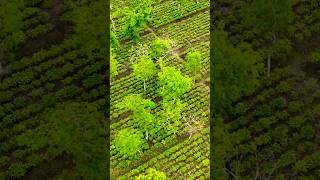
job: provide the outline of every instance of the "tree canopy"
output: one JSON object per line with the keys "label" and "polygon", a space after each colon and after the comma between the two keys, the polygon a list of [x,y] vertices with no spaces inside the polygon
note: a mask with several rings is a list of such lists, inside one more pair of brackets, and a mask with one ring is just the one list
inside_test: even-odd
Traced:
{"label": "tree canopy", "polygon": [[143,134],[140,132],[134,129],[130,128],[120,130],[117,134],[116,137],[112,143],[112,144],[117,150],[121,155],[124,155],[130,158],[134,159],[138,158],[140,153],[142,153],[143,145],[145,144],[145,140],[143,138]]}
{"label": "tree canopy", "polygon": [[168,179],[164,173],[156,170],[152,168],[151,168],[147,169],[147,170],[145,174],[142,174],[136,177],[135,179],[138,180],[166,180]]}
{"label": "tree canopy", "polygon": [[146,81],[152,77],[152,76],[156,75],[157,69],[155,63],[151,60],[149,56],[143,56],[138,63],[133,64],[133,72],[136,77],[137,78],[143,81],[144,92],[145,90],[146,92]]}
{"label": "tree canopy", "polygon": [[36,152],[36,151],[47,147],[46,157],[55,157],[60,156],[66,153],[74,160],[76,170],[79,176],[82,177],[92,179],[106,179],[105,169],[107,168],[105,161],[107,160],[105,143],[106,145],[105,128],[106,126],[103,115],[98,112],[98,107],[92,104],[72,102],[65,102],[52,109],[45,112],[39,117],[41,123],[40,126],[35,129],[31,129],[17,137],[17,144],[20,146],[26,146],[32,151]]}
{"label": "tree canopy", "polygon": [[158,82],[160,87],[159,92],[159,94],[165,98],[167,100],[180,98],[183,94],[190,90],[192,85],[192,79],[187,76],[182,75],[182,73],[178,70],[177,70],[173,67],[163,67],[161,72],[158,73],[159,80]]}
{"label": "tree canopy", "polygon": [[152,6],[151,8],[152,1],[150,0],[134,0],[134,1],[130,3],[134,5],[128,7],[124,10],[122,20],[123,26],[122,31],[122,35],[131,39],[135,42],[136,42],[140,39],[140,35],[139,34],[141,30],[146,27],[147,23],[151,19],[152,15]]}
{"label": "tree canopy", "polygon": [[203,59],[201,53],[197,51],[190,51],[187,55],[186,60],[187,58],[186,68],[192,72],[194,77],[193,76],[193,81],[194,83],[195,79],[196,74],[200,72],[201,70],[201,63]]}
{"label": "tree canopy", "polygon": [[249,94],[255,90],[259,83],[260,75],[263,69],[261,62],[261,58],[259,54],[248,48],[246,51],[242,51],[239,49],[232,46],[227,40],[227,36],[225,32],[220,28],[213,31],[213,40],[214,44],[219,44],[219,46],[214,46],[213,51],[213,55],[212,68],[210,71],[212,73],[211,78],[212,88],[214,99],[212,103],[214,112],[224,112],[229,109],[232,102],[233,102],[241,96]]}

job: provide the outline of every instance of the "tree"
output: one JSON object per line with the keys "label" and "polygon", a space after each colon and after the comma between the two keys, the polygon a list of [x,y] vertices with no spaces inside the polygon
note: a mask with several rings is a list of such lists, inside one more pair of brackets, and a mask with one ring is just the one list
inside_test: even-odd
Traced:
{"label": "tree", "polygon": [[166,134],[176,134],[180,127],[182,123],[181,119],[181,114],[186,104],[181,102],[179,99],[175,99],[177,100],[169,100],[171,101],[164,100],[161,104],[163,111],[161,114],[160,119],[161,117],[160,126],[165,129]]}
{"label": "tree", "polygon": [[111,30],[110,35],[110,42],[111,46],[109,47],[116,49],[120,47],[119,40],[118,42],[118,37],[116,35],[113,30]]}
{"label": "tree", "polygon": [[263,69],[263,65],[261,62],[261,58],[259,54],[248,48],[244,51],[234,47],[226,40],[227,35],[222,29],[222,25],[218,25],[220,26],[213,32],[213,43],[219,46],[214,46],[212,51],[213,57],[211,72],[211,78],[213,99],[211,100],[213,108],[214,113],[221,113],[225,112],[231,108],[231,104],[237,99],[244,95],[247,95],[253,92],[259,84],[259,80]]}
{"label": "tree", "polygon": [[135,124],[133,125],[137,125],[140,131],[146,135],[146,139],[148,139],[150,134],[151,137],[155,137],[155,133],[157,132],[156,127],[156,118],[150,113],[150,109],[156,108],[156,104],[150,100],[143,99],[141,95],[137,94],[132,94],[127,96],[126,96],[122,102],[116,105],[118,108],[123,109],[127,109],[133,111],[134,122]]}
{"label": "tree", "polygon": [[10,1],[1,1],[0,4],[0,36],[1,42],[0,44],[4,44],[5,49],[10,50],[15,50],[21,44],[26,41],[27,38],[25,33],[23,31],[24,24],[23,21],[23,16],[22,9],[24,9],[25,3],[23,0],[14,0]]}
{"label": "tree", "polygon": [[182,75],[180,71],[175,69],[174,67],[163,67],[162,71],[158,73],[159,79],[158,83],[160,87],[159,94],[168,100],[180,98],[183,94],[190,90],[192,85],[192,81],[191,78]]}
{"label": "tree", "polygon": [[36,129],[31,129],[16,138],[18,146],[27,146],[32,152],[36,152],[39,150],[47,149],[46,156],[52,158],[65,155],[71,156],[75,164],[75,169],[79,177],[82,177],[86,179],[106,179],[106,172],[105,174],[107,155],[105,131],[106,126],[103,115],[98,112],[98,107],[92,104],[72,102],[66,102],[57,106],[56,108],[46,111],[38,117],[41,123]]}
{"label": "tree", "polygon": [[158,39],[155,39],[151,45],[150,56],[152,59],[156,59],[166,54],[171,48],[169,40],[157,38]]}
{"label": "tree", "polygon": [[118,65],[117,61],[114,56],[113,51],[112,47],[111,49],[110,47],[110,74],[111,78],[116,77],[114,76],[118,75],[117,69]]}
{"label": "tree", "polygon": [[146,174],[142,174],[136,177],[135,179],[138,180],[166,180],[168,179],[164,173],[156,170],[152,168],[149,168],[146,172]]}
{"label": "tree", "polygon": [[77,2],[72,1],[68,1],[68,4],[70,4],[70,7],[76,7],[69,11],[65,12],[63,16],[63,20],[70,22],[74,25],[73,28],[74,35],[66,42],[72,46],[72,47],[76,47],[80,49],[85,56],[90,59],[95,59],[97,56],[102,58],[106,58],[107,52],[108,50],[106,49],[108,42],[108,33],[106,30],[106,23],[101,23],[106,21],[106,17],[104,13],[107,5],[107,1],[94,1],[85,6],[81,6],[77,5]]}
{"label": "tree", "polygon": [[212,151],[213,162],[212,165],[215,170],[213,173],[213,179],[217,179],[226,180],[228,175],[227,171],[226,173],[225,163],[228,159],[228,157],[230,157],[229,153],[234,151],[234,149],[230,134],[229,133],[223,119],[219,117],[218,118],[214,119],[213,128],[213,134],[211,135],[214,143],[213,143],[211,147],[214,147]]}
{"label": "tree", "polygon": [[257,0],[250,3],[249,7],[245,8],[243,15],[244,15],[244,23],[256,28],[258,34],[264,36],[267,41],[270,40],[272,41],[266,44],[271,44],[271,48],[267,49],[268,59],[268,72],[270,71],[271,61],[271,56],[276,55],[276,50],[273,46],[277,44],[279,39],[278,38],[281,34],[288,35],[290,27],[288,28],[290,24],[294,19],[294,15],[292,7],[294,2],[290,0]]}
{"label": "tree", "polygon": [[139,34],[142,29],[146,27],[147,22],[150,21],[152,14],[152,5],[151,7],[152,1],[150,0],[134,0],[128,8],[124,9],[124,15],[122,18],[123,27],[122,30],[122,34],[123,36],[131,38],[134,42],[136,42],[140,39],[140,35]]}
{"label": "tree", "polygon": [[140,132],[131,128],[127,128],[119,131],[112,143],[112,144],[120,154],[128,157],[132,159],[136,159],[138,158],[140,153],[142,153],[142,150],[145,143],[145,141],[143,138],[143,134]]}
{"label": "tree", "polygon": [[195,82],[195,80],[196,74],[200,72],[201,70],[201,62],[203,58],[202,57],[201,53],[197,51],[191,52],[193,51],[189,52],[186,59],[187,59],[187,61],[186,68],[192,72],[193,72],[194,76],[193,81],[194,84]]}
{"label": "tree", "polygon": [[131,94],[124,97],[123,101],[117,104],[116,107],[120,109],[129,109],[127,110],[133,111],[134,116],[138,115],[141,111],[145,110],[145,108],[152,109],[156,107],[155,103],[148,99],[143,99],[141,95],[139,94]]}
{"label": "tree", "polygon": [[137,78],[142,80],[144,85],[144,91],[146,91],[146,81],[156,74],[157,69],[155,63],[147,56],[143,56],[139,62],[134,64],[133,65],[133,72],[136,77]]}

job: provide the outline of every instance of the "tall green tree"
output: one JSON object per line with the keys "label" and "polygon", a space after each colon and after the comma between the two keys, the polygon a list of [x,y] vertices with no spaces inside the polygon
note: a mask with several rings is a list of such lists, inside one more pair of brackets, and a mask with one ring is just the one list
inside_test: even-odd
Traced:
{"label": "tall green tree", "polygon": [[133,65],[133,72],[136,78],[141,79],[143,82],[143,86],[145,92],[146,90],[146,81],[155,75],[156,75],[157,69],[155,63],[151,60],[149,56],[143,56],[139,62],[134,64]]}
{"label": "tall green tree", "polygon": [[133,113],[134,120],[135,120],[133,125],[138,126],[138,129],[143,133],[145,133],[146,139],[148,139],[150,134],[151,137],[154,137],[157,131],[155,130],[156,126],[156,119],[153,114],[151,114],[150,110],[155,108],[156,104],[150,100],[146,99],[142,99],[144,98],[139,94],[131,94],[127,96],[126,96],[122,102],[116,105],[118,108],[122,109],[126,109],[132,111]]}
{"label": "tall green tree", "polygon": [[250,49],[243,51],[239,49],[234,47],[226,40],[227,34],[222,30],[222,26],[221,26],[211,33],[213,33],[213,43],[218,45],[213,47],[212,52],[213,58],[211,71],[211,78],[213,99],[211,101],[213,106],[212,110],[216,113],[221,113],[225,112],[230,109],[232,102],[244,95],[252,93],[259,84],[260,75],[263,70],[263,65],[261,62],[261,58],[259,54]]}
{"label": "tall green tree", "polygon": [[117,133],[117,134],[115,138],[112,142],[112,146],[114,146],[118,152],[122,155],[126,156],[132,159],[137,159],[142,152],[144,144],[146,143],[144,139],[143,138],[143,134],[140,132],[134,129],[130,128],[126,128],[121,130]]}
{"label": "tall green tree", "polygon": [[180,127],[182,123],[182,119],[181,114],[184,109],[186,105],[185,103],[181,102],[181,100],[179,99],[174,99],[176,100],[171,100],[167,101],[167,100],[162,101],[161,105],[162,111],[160,118],[160,126],[165,130],[165,134],[176,134]]}
{"label": "tall green tree", "polygon": [[98,112],[98,107],[92,104],[71,102],[65,102],[53,109],[46,111],[38,118],[41,119],[40,124],[37,128],[28,130],[17,138],[17,144],[22,147],[27,147],[30,151],[35,153],[46,148],[46,152],[45,156],[50,159],[66,154],[72,158],[74,162],[76,171],[79,177],[79,178],[92,179],[107,179],[105,171],[107,167],[105,161],[107,160],[106,133],[105,131],[106,125],[103,114]]}
{"label": "tall green tree", "polygon": [[155,39],[151,45],[151,49],[149,53],[151,58],[154,59],[156,59],[160,57],[165,55],[170,49],[171,51],[171,48],[170,41],[166,39],[162,39],[159,38]]}
{"label": "tall green tree", "polygon": [[115,31],[111,30],[110,35],[110,43],[112,48],[116,49],[120,47],[120,45],[117,35],[113,32]]}
{"label": "tall green tree", "polygon": [[[277,55],[277,51],[281,51],[278,46],[283,47],[283,43],[288,41],[280,41],[281,34],[286,38],[290,33],[289,28],[290,30],[290,25],[294,19],[293,4],[293,0],[255,0],[246,8],[244,8],[243,19],[245,23],[255,28],[256,33],[263,37],[267,41],[263,44],[269,44],[269,46],[266,50],[268,58],[268,72],[270,71],[271,61],[271,57]],[[285,43],[287,51],[291,50],[290,49],[290,43]]]}
{"label": "tall green tree", "polygon": [[213,145],[211,146],[215,147],[211,149],[212,153],[211,152],[213,159],[212,165],[214,170],[212,179],[216,179],[227,180],[228,178],[228,173],[225,168],[226,164],[225,164],[228,159],[228,154],[233,151],[233,146],[232,142],[231,137],[222,118],[219,117],[214,120],[213,127],[213,132],[212,136],[213,140]]}
{"label": "tall green tree", "polygon": [[131,3],[124,11],[122,19],[123,28],[122,29],[122,34],[124,37],[128,37],[134,41],[135,42],[136,42],[140,39],[140,35],[139,34],[141,30],[146,27],[147,23],[151,20],[152,14],[153,13],[151,3],[152,5],[152,0],[135,0],[131,2]]}
{"label": "tall green tree", "polygon": [[177,70],[173,67],[163,67],[161,72],[158,73],[159,81],[158,81],[160,88],[158,93],[162,96],[167,100],[176,99],[181,97],[182,95],[190,90],[192,85],[192,81],[190,77],[182,75],[182,73],[178,70]]}
{"label": "tall green tree", "polygon": [[201,70],[201,63],[203,59],[201,53],[197,51],[192,51],[188,53],[186,59],[187,59],[186,68],[192,72],[193,72],[193,84],[195,81],[196,76]]}
{"label": "tall green tree", "polygon": [[5,48],[9,50],[15,50],[19,45],[25,41],[27,37],[23,31],[23,15],[22,8],[23,10],[26,3],[22,0],[13,0],[11,1],[1,1],[0,4],[0,40],[1,38],[0,44],[0,48]]}

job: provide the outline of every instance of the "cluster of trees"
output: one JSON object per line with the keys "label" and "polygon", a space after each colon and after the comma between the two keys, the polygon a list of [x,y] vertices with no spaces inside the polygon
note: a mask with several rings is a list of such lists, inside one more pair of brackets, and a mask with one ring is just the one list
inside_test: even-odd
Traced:
{"label": "cluster of trees", "polygon": [[[191,88],[193,83],[191,78],[183,74],[174,67],[166,66],[163,60],[171,49],[170,41],[169,40],[157,38],[151,43],[149,52],[139,57],[139,60],[132,65],[134,77],[143,83],[143,89],[145,93],[147,90],[147,82],[157,76],[158,78],[157,84],[159,88],[157,92],[162,98],[161,107],[160,105],[161,113],[158,115],[153,114],[154,110],[157,106],[157,104],[139,94],[131,94],[125,97],[121,103],[117,104],[117,108],[131,111],[133,114],[133,127],[120,130],[117,134],[113,142],[114,147],[120,154],[132,159],[137,159],[144,149],[148,147],[146,140],[155,142],[158,137],[164,137],[171,134],[176,134],[182,125],[181,118],[181,114],[185,107],[185,105],[181,100],[182,95],[189,91]],[[193,73],[194,77],[199,74],[201,67],[202,56],[199,52],[190,50],[186,58],[187,62],[185,67]]]}
{"label": "cluster of trees", "polygon": [[242,96],[251,94],[256,88],[259,84],[259,80],[261,75],[263,71],[263,65],[261,61],[261,57],[258,53],[253,51],[251,48],[247,47],[245,49],[241,49],[233,46],[227,39],[227,34],[223,30],[223,24],[219,24],[219,26],[213,32],[213,40],[214,44],[217,44],[212,50],[213,59],[211,69],[211,80],[212,88],[211,90],[214,95],[214,99],[211,101],[213,108],[211,109],[215,113],[225,113],[229,111],[231,106],[234,101],[238,99]]}
{"label": "cluster of trees", "polygon": [[[70,161],[69,165],[61,176],[62,179],[106,179],[107,164],[106,129],[104,116],[95,104],[105,105],[105,88],[104,81],[106,76],[101,70],[106,68],[107,43],[105,13],[106,1],[43,1],[39,0],[35,1],[14,0],[14,1],[0,1],[0,59],[8,61],[5,65],[6,72],[0,88],[0,115],[2,131],[0,135],[1,142],[0,169],[0,179],[20,178],[38,171],[38,169],[59,176],[59,168],[50,170],[45,169],[49,166],[55,166],[55,161]],[[43,49],[27,57],[21,57],[17,58],[16,54],[9,55],[6,51],[19,52],[20,45],[26,42],[28,36],[35,37],[51,28],[46,23],[52,19],[40,9],[49,4],[55,5],[46,8],[62,8],[64,13],[64,17],[58,17],[72,23],[73,34],[66,34],[67,38],[60,44],[52,45],[49,50]],[[86,103],[77,103],[63,102],[67,100],[88,102]]]}
{"label": "cluster of trees", "polygon": [[[314,120],[315,112],[311,109],[315,104],[316,88],[317,81],[299,84],[306,81],[306,76],[301,77],[300,70],[304,68],[302,62],[306,60],[314,66],[319,64],[319,54],[316,48],[318,44],[311,40],[319,31],[319,22],[316,14],[319,14],[319,3],[315,1],[267,0],[245,1],[235,1],[223,0],[216,2],[214,12],[216,26],[211,33],[213,38],[211,53],[213,59],[211,69],[211,79],[213,95],[211,102],[213,106],[213,143],[212,147],[213,161],[213,179],[241,178],[258,179],[290,179],[294,178],[309,179],[317,179],[318,174],[314,171],[318,165],[317,152],[314,148],[316,144]],[[285,66],[296,66],[292,73],[287,73]],[[257,86],[263,90],[257,92]],[[283,68],[275,72],[278,67]],[[240,103],[234,104],[240,99]]]}
{"label": "cluster of trees", "polygon": [[[106,145],[106,134],[105,130],[106,126],[103,115],[98,111],[98,107],[96,105],[85,103],[65,102],[53,108],[50,108],[37,117],[41,123],[36,129],[29,130],[18,136],[16,139],[18,146],[27,148],[30,152],[36,152],[46,147],[47,149],[43,157],[50,159],[56,157],[67,156],[72,158],[75,165],[76,172],[75,177],[82,177],[92,179],[106,179],[106,163],[107,157],[105,143]],[[15,171],[19,171],[22,169],[17,169],[13,170],[9,169],[10,173],[15,173]]]}

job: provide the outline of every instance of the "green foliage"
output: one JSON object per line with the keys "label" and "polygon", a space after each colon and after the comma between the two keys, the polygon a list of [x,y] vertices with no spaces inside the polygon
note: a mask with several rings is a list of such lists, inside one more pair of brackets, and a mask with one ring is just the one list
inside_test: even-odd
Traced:
{"label": "green foliage", "polygon": [[320,51],[312,51],[309,55],[309,59],[308,57],[309,62],[313,63],[314,64],[320,64]]}
{"label": "green foliage", "polygon": [[293,101],[289,103],[288,106],[288,111],[292,113],[293,113],[297,112],[302,111],[303,105],[303,103],[299,101]]}
{"label": "green foliage", "polygon": [[155,39],[151,45],[151,48],[149,53],[151,58],[154,59],[156,59],[160,57],[165,55],[171,48],[170,43],[170,41],[166,39],[162,39],[158,38],[156,39]]}
{"label": "green foliage", "polygon": [[212,61],[211,78],[210,82],[212,83],[212,94],[214,94],[214,98],[212,101],[213,108],[213,112],[226,112],[230,107],[233,102],[242,96],[252,93],[259,84],[259,80],[262,69],[261,58],[258,53],[251,50],[241,51],[230,44],[226,41],[227,35],[220,27],[213,31],[213,43],[220,45],[214,47],[212,52],[214,61]]}
{"label": "green foliage", "polygon": [[142,80],[144,84],[144,91],[146,91],[146,81],[155,75],[156,75],[157,69],[155,63],[151,60],[149,56],[143,56],[139,62],[134,64],[133,65],[133,72],[136,77],[137,78]]}
{"label": "green foliage", "polygon": [[140,153],[142,153],[142,149],[144,144],[145,144],[145,140],[143,138],[143,134],[140,132],[136,130],[128,128],[120,130],[117,134],[116,137],[112,143],[112,144],[121,155],[124,155],[132,159],[136,159],[138,158]]}
{"label": "green foliage", "polygon": [[231,137],[227,130],[222,118],[217,118],[219,119],[215,119],[213,129],[214,134],[213,132],[212,138],[215,143],[214,146],[216,147],[212,149],[212,157],[213,161],[210,163],[213,163],[213,167],[215,170],[213,173],[213,179],[216,179],[227,180],[227,173],[225,169],[225,163],[228,158],[229,154],[233,149],[233,145],[231,139],[230,140]]}
{"label": "green foliage", "polygon": [[171,101],[164,100],[161,104],[163,111],[161,114],[160,126],[165,129],[166,134],[176,134],[182,124],[181,115],[182,111],[183,111],[186,104],[182,103],[179,99],[174,99],[176,100],[169,100]]}
{"label": "green foliage", "polygon": [[74,33],[70,38],[72,38],[67,42],[73,47],[77,47],[89,58],[93,58],[99,55],[101,57],[106,57],[107,51],[106,47],[108,42],[106,40],[108,39],[106,29],[106,23],[101,23],[106,21],[105,12],[105,8],[107,5],[107,1],[97,1],[93,2],[88,5],[84,5],[80,6],[76,2],[68,1],[69,5],[72,9],[64,13],[63,17],[65,21],[70,22],[74,25],[73,29]]}
{"label": "green foliage", "polygon": [[20,146],[27,146],[32,151],[36,151],[48,146],[46,154],[50,157],[55,157],[60,156],[65,152],[73,158],[75,165],[75,169],[79,176],[80,177],[99,179],[105,179],[105,172],[106,150],[105,143],[106,145],[105,132],[105,123],[103,123],[103,116],[98,111],[96,106],[85,103],[65,102],[53,109],[48,110],[41,116],[42,122],[39,127],[33,130],[29,130],[17,137],[17,144]]}
{"label": "green foliage", "polygon": [[118,39],[118,38],[114,32],[114,31],[111,30],[110,33],[110,42],[111,46],[109,47],[116,49],[120,47],[120,45]]}
{"label": "green foliage", "polygon": [[196,74],[200,72],[202,67],[201,64],[203,59],[201,53],[197,51],[192,51],[188,53],[186,58],[187,60],[186,68],[192,72],[193,72],[194,76],[193,83],[195,80],[195,78]]}
{"label": "green foliage", "polygon": [[125,9],[124,10],[122,20],[121,18],[123,25],[122,32],[121,32],[124,37],[128,37],[134,41],[135,42],[137,42],[140,38],[140,34],[139,36],[140,31],[144,29],[149,21],[150,21],[152,14],[152,7],[151,5],[152,1],[150,0],[135,0],[130,3],[134,6],[130,6]]}
{"label": "green foliage", "polygon": [[180,98],[183,94],[190,90],[192,85],[192,81],[191,78],[182,75],[180,71],[175,69],[174,67],[163,67],[161,72],[158,73],[159,79],[158,83],[160,87],[159,94],[168,100]]}
{"label": "green foliage", "polygon": [[166,180],[168,179],[164,173],[156,170],[152,168],[151,168],[147,169],[147,170],[145,174],[142,174],[136,177],[135,180]]}
{"label": "green foliage", "polygon": [[274,55],[275,57],[284,59],[291,53],[292,49],[291,42],[287,39],[278,39],[280,40],[276,41],[270,49],[269,51],[271,51]]}
{"label": "green foliage", "polygon": [[18,45],[22,43],[26,40],[26,36],[23,31],[23,14],[21,10],[25,5],[25,2],[22,0],[13,0],[11,1],[4,1],[0,2],[0,38],[2,43],[4,43],[5,47],[8,49],[15,49],[19,46]]}
{"label": "green foliage", "polygon": [[259,34],[265,36],[269,37],[275,42],[277,37],[279,33],[287,33],[288,27],[293,20],[294,16],[292,8],[292,0],[272,0],[274,1],[266,0],[258,0],[254,1],[245,9],[243,14],[245,23],[254,27],[255,27]]}
{"label": "green foliage", "polygon": [[155,135],[157,131],[155,125],[156,127],[156,119],[153,114],[150,113],[150,109],[156,108],[156,104],[150,100],[146,99],[148,100],[143,99],[141,95],[137,94],[132,94],[130,95],[126,96],[122,102],[116,105],[118,108],[131,110],[133,113],[134,121],[135,119],[134,124],[138,126],[138,127],[141,132],[146,134],[146,139],[148,139],[150,134],[151,137],[155,137]]}
{"label": "green foliage", "polygon": [[287,103],[287,100],[285,98],[281,97],[274,99],[271,103],[274,108],[276,108],[280,109],[286,107]]}
{"label": "green foliage", "polygon": [[9,168],[9,175],[12,177],[22,177],[27,171],[26,166],[25,168],[25,164],[21,163],[16,163],[12,165]]}
{"label": "green foliage", "polygon": [[126,96],[123,101],[116,105],[119,109],[127,109],[133,111],[134,115],[136,114],[138,115],[141,111],[145,110],[145,108],[153,109],[155,107],[155,103],[150,100],[146,99],[148,100],[143,99],[141,95],[139,94],[131,94],[127,96]]}
{"label": "green foliage", "polygon": [[114,49],[110,48],[110,74],[111,78],[113,78],[118,75],[117,68],[118,68],[118,64],[117,61],[114,56],[113,50]]}

